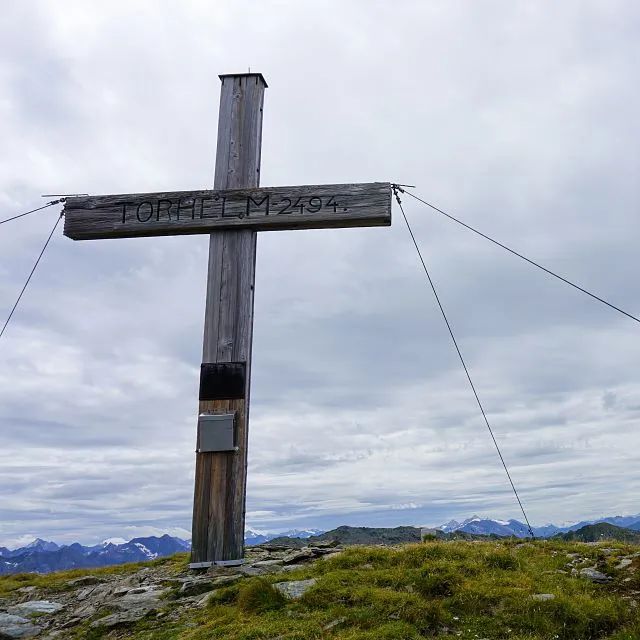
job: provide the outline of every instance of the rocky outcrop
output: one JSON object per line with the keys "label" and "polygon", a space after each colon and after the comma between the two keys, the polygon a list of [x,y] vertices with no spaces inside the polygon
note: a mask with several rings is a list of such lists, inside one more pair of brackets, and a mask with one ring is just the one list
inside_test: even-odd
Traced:
{"label": "rocky outcrop", "polygon": [[42,630],[39,626],[33,624],[31,620],[23,617],[6,613],[0,613],[0,638],[5,639],[10,639],[31,638],[39,635]]}
{"label": "rocky outcrop", "polygon": [[[0,640],[37,637],[41,640],[66,637],[66,632],[84,624],[91,628],[109,630],[131,625],[146,617],[161,619],[170,610],[179,613],[192,607],[204,607],[214,593],[248,577],[291,571],[302,565],[342,552],[333,545],[322,544],[298,549],[283,547],[274,549],[267,546],[248,548],[244,565],[237,567],[213,567],[209,569],[193,571],[186,569],[177,575],[164,565],[144,567],[132,573],[81,576],[66,583],[63,589],[53,593],[31,586],[19,588],[10,597],[0,601]],[[276,583],[275,587],[288,599],[296,599],[315,584],[315,580],[301,580]]]}
{"label": "rocky outcrop", "polygon": [[[567,553],[568,562],[566,568],[572,577],[579,577],[597,584],[608,584],[614,581],[616,574],[620,576],[623,582],[630,581],[628,575],[635,573],[640,564],[637,560],[640,556],[640,552],[627,555],[621,555],[621,550],[607,547],[598,547],[598,553],[602,556],[597,564],[593,565],[593,559],[579,553]],[[612,556],[618,564],[614,564],[614,571],[612,572],[609,564],[602,559]],[[591,547],[594,543],[586,543]],[[565,571],[555,570],[565,573]]]}
{"label": "rocky outcrop", "polygon": [[585,578],[593,582],[598,583],[604,584],[612,581],[613,578],[597,570],[593,567],[582,568],[579,572],[580,577]]}

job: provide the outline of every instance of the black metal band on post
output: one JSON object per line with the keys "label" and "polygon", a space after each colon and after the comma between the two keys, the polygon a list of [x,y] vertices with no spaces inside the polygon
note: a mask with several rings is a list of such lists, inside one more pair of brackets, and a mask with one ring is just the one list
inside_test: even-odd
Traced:
{"label": "black metal band on post", "polygon": [[201,368],[200,377],[199,400],[204,401],[244,399],[246,394],[246,362],[229,362],[227,363],[202,363]]}

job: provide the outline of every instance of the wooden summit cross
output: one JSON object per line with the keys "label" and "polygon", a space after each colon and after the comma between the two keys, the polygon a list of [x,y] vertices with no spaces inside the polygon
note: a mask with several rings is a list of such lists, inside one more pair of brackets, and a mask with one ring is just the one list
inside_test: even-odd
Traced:
{"label": "wooden summit cross", "polygon": [[201,366],[192,535],[191,567],[196,568],[220,564],[240,564],[244,555],[244,534],[249,402],[257,231],[391,225],[391,185],[387,183],[349,184],[259,188],[263,101],[266,83],[261,73],[221,75],[222,80],[215,173],[213,190],[71,197],[65,202],[65,235],[75,240],[209,233],[210,240],[204,333],[203,362]]}

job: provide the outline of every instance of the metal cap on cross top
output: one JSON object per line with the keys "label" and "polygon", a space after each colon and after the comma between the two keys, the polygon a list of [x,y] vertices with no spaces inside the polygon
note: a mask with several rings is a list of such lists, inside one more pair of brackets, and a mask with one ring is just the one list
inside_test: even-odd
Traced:
{"label": "metal cap on cross top", "polygon": [[265,88],[268,88],[268,85],[264,77],[261,73],[257,73],[247,72],[248,73],[232,74],[221,74],[218,76],[223,83],[223,85],[226,78],[240,79],[244,78],[248,79],[250,78],[254,78],[261,81]]}
{"label": "metal cap on cross top", "polygon": [[262,129],[262,107],[266,82],[261,73],[222,74],[215,173],[212,190],[183,191],[70,197],[65,201],[65,235],[75,240],[209,233],[210,238],[196,452],[196,470],[193,511],[191,568],[242,563],[244,553],[247,456],[257,232],[271,230],[382,226],[391,225],[391,183],[382,182],[259,188]]}

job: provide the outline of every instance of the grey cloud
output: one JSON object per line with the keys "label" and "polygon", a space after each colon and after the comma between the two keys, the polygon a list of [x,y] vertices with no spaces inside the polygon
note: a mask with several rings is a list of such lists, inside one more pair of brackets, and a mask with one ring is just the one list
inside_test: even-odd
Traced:
{"label": "grey cloud", "polygon": [[[267,76],[262,178],[264,185],[385,180],[411,183],[428,200],[627,309],[636,310],[637,192],[640,93],[635,80],[640,12],[632,2],[567,2],[557,5],[405,2],[401,14],[389,3],[261,3],[247,1],[209,5],[190,1],[173,7],[113,2],[98,8],[81,3],[25,2],[6,10],[1,28],[0,206],[8,215],[31,208],[45,192],[117,193],[207,187],[212,181],[219,74],[250,66]],[[500,517],[520,516],[397,211],[392,228],[260,234],[258,251],[248,503],[249,525],[268,527],[437,523],[477,511]],[[206,238],[191,237],[75,243],[57,236],[0,347],[0,544],[26,534],[90,542],[138,531],[189,530],[207,248]],[[638,511],[635,457],[639,400],[637,327],[404,197],[406,208],[503,450],[534,522]],[[57,214],[52,210],[0,228],[0,309],[9,309]]]}

